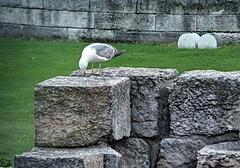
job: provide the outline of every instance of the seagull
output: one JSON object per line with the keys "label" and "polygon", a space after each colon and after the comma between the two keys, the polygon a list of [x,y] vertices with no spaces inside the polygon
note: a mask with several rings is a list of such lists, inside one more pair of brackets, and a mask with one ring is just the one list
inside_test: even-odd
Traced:
{"label": "seagull", "polygon": [[[87,46],[83,49],[81,57],[79,61],[79,68],[85,72],[89,63],[92,63],[92,72],[93,70],[93,64],[94,62],[98,62],[99,63],[104,62],[121,55],[124,51],[117,50],[116,48],[111,45],[103,43],[93,43]],[[99,64],[99,68],[101,68],[101,64]]]}

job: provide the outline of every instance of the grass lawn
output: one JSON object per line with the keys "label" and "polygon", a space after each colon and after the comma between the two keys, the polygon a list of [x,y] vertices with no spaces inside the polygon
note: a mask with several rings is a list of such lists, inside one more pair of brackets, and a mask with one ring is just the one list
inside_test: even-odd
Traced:
{"label": "grass lawn", "polygon": [[[73,42],[53,41],[33,40],[11,39],[0,38],[0,167],[4,159],[11,160],[15,154],[19,154],[25,151],[29,151],[33,147],[34,139],[34,128],[33,111],[34,107],[33,100],[33,93],[34,85],[46,79],[59,75],[67,75],[73,70],[77,69],[80,52],[87,43],[83,42]],[[164,44],[154,45],[115,43],[114,46],[121,49],[127,50],[126,54],[111,61],[102,64],[102,67],[117,66],[146,67],[169,68],[175,68],[182,72],[182,71],[198,69],[212,69],[225,71],[236,70],[240,70],[240,45],[230,46],[215,50],[177,49],[175,44]]]}

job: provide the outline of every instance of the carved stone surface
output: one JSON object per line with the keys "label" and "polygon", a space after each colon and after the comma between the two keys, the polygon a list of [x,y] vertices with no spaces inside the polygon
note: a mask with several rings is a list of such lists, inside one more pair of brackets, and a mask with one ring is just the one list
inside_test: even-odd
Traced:
{"label": "carved stone surface", "polygon": [[170,97],[171,128],[174,134],[179,135],[195,135],[214,136],[219,135],[233,131],[239,131],[240,105],[240,82],[239,80],[240,76],[240,72],[228,72],[206,71],[190,71],[192,72],[187,72],[179,76]]}
{"label": "carved stone surface", "polygon": [[[112,76],[129,77],[131,81],[131,89],[130,93],[131,97],[131,106],[132,128],[132,135],[140,137],[153,137],[161,135],[167,135],[169,132],[169,122],[168,99],[169,91],[172,87],[173,79],[175,79],[177,75],[177,71],[172,69],[165,69],[165,70],[150,68],[107,68],[102,70],[93,72],[87,71],[87,76]],[[83,75],[81,71],[76,71],[72,73],[72,76],[81,76]]]}
{"label": "carved stone surface", "polygon": [[36,141],[35,139],[36,146],[47,147],[74,147],[90,145],[95,143],[101,140],[108,141],[113,139],[118,140],[130,135],[130,129],[131,125],[130,120],[130,94],[129,96],[130,83],[128,78],[103,78],[97,77],[87,78],[65,77],[56,77],[45,81],[37,85],[35,91],[35,125]]}
{"label": "carved stone surface", "polygon": [[196,33],[185,33],[181,35],[178,40],[178,48],[197,48],[198,46],[198,42],[200,38],[200,36]]}
{"label": "carved stone surface", "polygon": [[206,146],[198,152],[198,161],[197,168],[210,168],[208,167],[215,168],[239,168],[240,166],[240,141],[235,141],[237,142],[227,142],[211,145]]}
{"label": "carved stone surface", "polygon": [[205,143],[199,140],[196,141],[188,139],[182,139],[166,138],[168,139],[163,139],[160,144],[160,148],[159,159],[157,167],[162,168],[196,168],[197,162],[197,153],[202,147],[206,145]]}
{"label": "carved stone surface", "polygon": [[52,168],[61,168],[65,167],[78,168],[118,168],[120,165],[121,154],[117,152],[109,147],[105,147],[95,146],[97,147],[81,148],[74,148],[70,149],[62,148],[63,149],[57,148],[34,148],[31,152],[27,152],[20,155],[15,156],[14,165],[15,168]]}
{"label": "carved stone surface", "polygon": [[121,164],[122,168],[135,168],[139,167],[144,168],[149,168],[150,166],[150,147],[148,143],[145,140],[136,138],[127,138],[125,139],[114,143],[114,144],[113,148],[122,155],[122,157]]}

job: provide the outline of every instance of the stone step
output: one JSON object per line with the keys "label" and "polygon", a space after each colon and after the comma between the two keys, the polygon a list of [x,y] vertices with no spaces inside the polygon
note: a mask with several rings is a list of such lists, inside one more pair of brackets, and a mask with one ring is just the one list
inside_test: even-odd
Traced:
{"label": "stone step", "polygon": [[15,168],[118,168],[120,164],[121,155],[117,152],[109,147],[95,146],[96,147],[80,148],[59,149],[57,148],[34,148],[31,152],[27,152],[20,155],[15,156],[14,165]]}
{"label": "stone step", "polygon": [[35,143],[37,147],[77,147],[91,145],[96,143],[99,141],[105,141],[118,140],[129,136],[131,127],[130,118],[130,96],[129,92],[130,88],[130,82],[128,78],[120,77],[81,77],[83,78],[75,77],[55,77],[38,84],[35,89],[35,132],[36,136]]}

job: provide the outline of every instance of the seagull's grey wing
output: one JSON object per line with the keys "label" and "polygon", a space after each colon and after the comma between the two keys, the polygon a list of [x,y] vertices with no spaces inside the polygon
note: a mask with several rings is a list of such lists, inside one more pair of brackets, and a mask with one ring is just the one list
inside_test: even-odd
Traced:
{"label": "seagull's grey wing", "polygon": [[103,57],[109,59],[111,59],[117,52],[117,48],[116,50],[113,46],[106,44],[97,43],[97,44],[91,46],[91,48],[95,49],[98,56]]}

